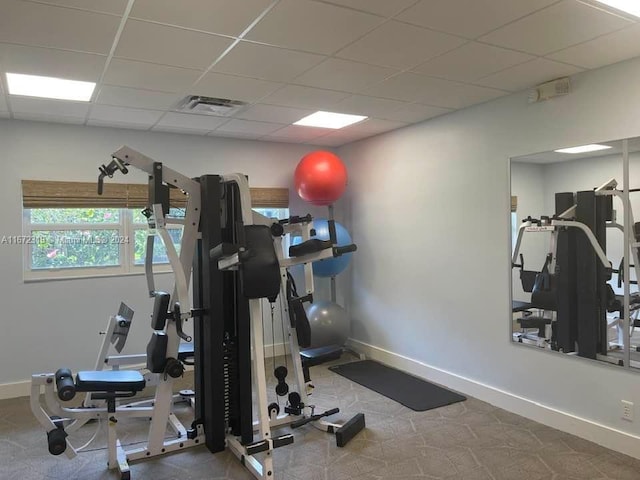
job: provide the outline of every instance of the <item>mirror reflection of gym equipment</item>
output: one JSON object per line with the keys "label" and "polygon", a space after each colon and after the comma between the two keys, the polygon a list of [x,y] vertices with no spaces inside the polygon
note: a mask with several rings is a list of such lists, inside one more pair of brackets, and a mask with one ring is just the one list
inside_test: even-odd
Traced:
{"label": "mirror reflection of gym equipment", "polygon": [[600,142],[580,149],[570,148],[511,158],[512,284],[512,340],[517,343],[630,368],[640,368],[640,296],[638,292],[640,227],[634,215],[640,207],[638,167],[640,139]]}

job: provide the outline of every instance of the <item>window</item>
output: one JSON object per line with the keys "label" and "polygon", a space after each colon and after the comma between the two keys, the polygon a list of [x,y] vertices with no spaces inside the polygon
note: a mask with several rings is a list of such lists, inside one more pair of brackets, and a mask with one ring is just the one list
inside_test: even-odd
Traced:
{"label": "window", "polygon": [[[146,219],[139,209],[97,208],[36,208],[24,210],[25,278],[31,279],[135,273],[142,272],[144,264],[147,233]],[[159,237],[155,236],[153,263],[160,266],[157,271],[169,270],[166,251]],[[182,225],[167,228],[179,254],[182,231]],[[178,218],[184,216],[184,210],[171,208],[168,218]]]}
{"label": "window", "polygon": [[253,210],[262,215],[269,218],[276,219],[284,219],[289,217],[289,208],[253,208]]}
{"label": "window", "polygon": [[[24,210],[25,279],[37,279],[113,275],[143,272],[147,234],[147,220],[139,209],[97,208],[34,208]],[[159,237],[155,235],[153,262],[158,272],[170,271],[169,262],[165,248]],[[257,212],[267,217],[280,219],[289,217],[289,208],[254,208]],[[179,254],[183,227],[167,225],[167,229]],[[184,209],[171,208],[167,219],[184,217]]]}
{"label": "window", "polygon": [[[22,180],[23,209],[23,235],[15,238],[1,240],[24,244],[24,276],[26,280],[114,275],[144,272],[145,253],[147,240],[147,219],[141,212],[147,201],[147,185],[105,183],[103,195],[97,196],[95,182],[65,182],[30,180]],[[251,188],[252,203],[261,207],[255,209],[270,218],[284,218],[288,216],[288,188]],[[171,207],[167,220],[167,229],[179,254],[182,235],[182,224],[170,224],[170,218],[184,218],[185,196],[178,189],[171,189]],[[154,271],[170,271],[167,253],[160,238],[155,236],[153,262],[157,266]]]}

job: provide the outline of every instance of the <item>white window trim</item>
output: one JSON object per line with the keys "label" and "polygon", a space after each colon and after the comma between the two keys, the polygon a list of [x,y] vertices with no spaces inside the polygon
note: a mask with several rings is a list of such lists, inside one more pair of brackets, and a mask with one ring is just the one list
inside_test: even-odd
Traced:
{"label": "white window trim", "polygon": [[[25,243],[23,247],[23,282],[37,282],[53,280],[60,280],[79,279],[136,275],[145,275],[144,265],[135,265],[135,229],[147,228],[145,224],[133,224],[133,214],[132,209],[120,208],[120,223],[102,224],[72,223],[68,224],[31,224],[30,219],[30,209],[24,208],[23,213],[23,232],[25,240],[32,238],[34,231],[71,230],[118,230],[120,236],[124,241],[119,252],[119,265],[107,266],[76,267],[43,269],[31,269],[32,243]],[[171,266],[167,263],[154,264],[154,273],[171,273]]]}

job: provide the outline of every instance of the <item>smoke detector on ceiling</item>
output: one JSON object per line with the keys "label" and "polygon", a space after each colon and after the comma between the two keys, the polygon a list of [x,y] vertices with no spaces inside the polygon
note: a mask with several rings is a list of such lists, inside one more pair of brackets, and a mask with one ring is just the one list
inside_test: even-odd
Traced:
{"label": "smoke detector on ceiling", "polygon": [[176,111],[187,113],[227,117],[232,116],[246,106],[246,102],[235,100],[191,95],[184,98],[176,108]]}
{"label": "smoke detector on ceiling", "polygon": [[529,92],[528,99],[529,104],[543,101],[559,96],[570,94],[570,81],[569,77],[563,77],[538,85]]}

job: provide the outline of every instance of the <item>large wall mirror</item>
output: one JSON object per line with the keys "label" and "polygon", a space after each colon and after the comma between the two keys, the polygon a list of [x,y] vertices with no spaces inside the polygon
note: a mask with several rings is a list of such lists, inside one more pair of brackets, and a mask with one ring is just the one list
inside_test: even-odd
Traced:
{"label": "large wall mirror", "polygon": [[512,158],[510,165],[511,178],[512,338],[515,343],[544,350],[596,360],[627,368],[640,369],[640,297],[637,280],[640,276],[640,138],[633,138],[565,148]]}

